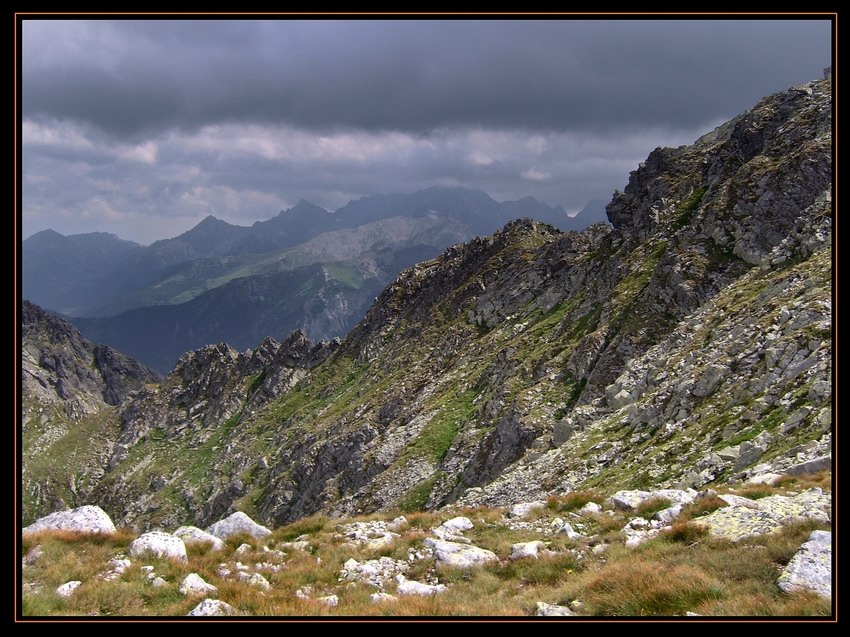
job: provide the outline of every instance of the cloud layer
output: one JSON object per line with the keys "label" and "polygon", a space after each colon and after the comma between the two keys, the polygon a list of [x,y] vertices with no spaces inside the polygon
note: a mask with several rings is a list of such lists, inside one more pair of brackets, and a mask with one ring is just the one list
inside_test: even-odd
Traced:
{"label": "cloud layer", "polygon": [[484,189],[499,200],[531,195],[575,211],[591,198],[605,198],[625,184],[628,173],[654,146],[685,144],[770,93],[817,77],[832,58],[828,20],[768,21],[176,21],[70,21],[24,21],[23,50],[24,235],[49,227],[68,233],[102,229],[143,243],[182,231],[209,213],[239,224],[267,218],[303,198],[332,209],[354,198],[379,192],[406,192],[436,184],[459,184]]}

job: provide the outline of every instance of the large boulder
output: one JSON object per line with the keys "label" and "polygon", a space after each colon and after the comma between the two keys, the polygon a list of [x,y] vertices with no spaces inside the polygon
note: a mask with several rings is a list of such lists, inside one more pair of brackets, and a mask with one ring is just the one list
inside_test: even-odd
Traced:
{"label": "large boulder", "polygon": [[187,556],[184,542],[179,538],[173,535],[159,531],[152,531],[142,535],[131,543],[129,548],[130,554],[136,556],[146,554],[151,554],[160,557],[176,559],[183,562],[187,561]]}
{"label": "large boulder", "polygon": [[75,531],[85,533],[113,533],[117,530],[111,519],[100,507],[92,505],[86,505],[72,510],[55,512],[39,519],[23,529],[23,534],[34,533],[39,531],[50,530]]}
{"label": "large boulder", "polygon": [[803,590],[811,590],[824,597],[831,599],[832,595],[832,563],[831,536],[829,532],[816,530],[811,533],[808,541],[804,543],[788,564],[778,580],[778,587],[788,593]]}
{"label": "large boulder", "polygon": [[425,539],[425,545],[433,549],[438,564],[455,567],[470,567],[498,560],[497,556],[491,551],[474,546],[456,542],[445,541],[432,538]]}
{"label": "large boulder", "polygon": [[271,530],[255,522],[243,512],[236,512],[226,518],[215,523],[207,528],[207,532],[221,539],[226,539],[232,535],[244,533],[258,539],[266,537],[272,534]]}
{"label": "large boulder", "polygon": [[182,526],[175,531],[173,535],[180,538],[186,545],[191,544],[210,544],[212,550],[223,550],[225,546],[224,542],[219,538],[197,527],[191,526]]}
{"label": "large boulder", "polygon": [[723,494],[718,496],[731,505],[719,509],[706,516],[699,518],[698,523],[706,526],[711,534],[734,541],[738,541],[749,536],[773,533],[784,525],[807,519],[828,522],[831,498],[819,488],[813,488],[793,496],[775,495],[756,500],[730,494]]}

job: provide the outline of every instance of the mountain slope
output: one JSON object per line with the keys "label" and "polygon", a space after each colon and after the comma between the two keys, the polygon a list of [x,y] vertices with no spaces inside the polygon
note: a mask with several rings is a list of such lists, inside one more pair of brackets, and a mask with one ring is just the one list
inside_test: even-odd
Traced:
{"label": "mountain slope", "polygon": [[[605,488],[711,484],[828,455],[831,451],[831,83],[813,82],[769,97],[751,110],[687,147],[655,150],[606,209],[612,223],[565,234],[531,221],[513,222],[494,235],[448,249],[438,258],[406,270],[381,294],[365,318],[342,343],[311,358],[314,347],[297,335],[286,352],[264,357],[246,374],[244,356],[214,348],[187,354],[159,390],[147,390],[123,408],[122,442],[92,497],[121,521],[147,526],[211,521],[236,508],[276,525],[316,512],[347,514],[397,507],[407,511],[454,502],[499,504],[605,483]],[[204,370],[215,370],[215,387],[230,387],[226,392],[198,390],[213,380]]]}
{"label": "mountain slope", "polygon": [[22,357],[21,382],[22,406],[22,431],[24,444],[23,483],[26,520],[45,509],[49,510],[85,496],[86,490],[103,472],[103,466],[118,435],[117,406],[135,391],[160,380],[159,375],[132,359],[108,347],[88,342],[67,322],[47,313],[25,300],[22,307],[21,339]]}

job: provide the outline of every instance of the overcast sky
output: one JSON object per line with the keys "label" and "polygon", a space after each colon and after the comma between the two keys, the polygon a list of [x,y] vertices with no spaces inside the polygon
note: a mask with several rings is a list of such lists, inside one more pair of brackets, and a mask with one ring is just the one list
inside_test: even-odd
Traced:
{"label": "overcast sky", "polygon": [[654,147],[686,144],[773,92],[817,78],[831,60],[831,24],[826,20],[705,21],[561,21],[135,21],[33,20],[23,24],[23,236],[48,228],[67,234],[100,230],[143,243],[179,234],[209,214],[242,225],[269,218],[303,198],[332,210],[367,194],[413,191],[437,184],[479,187],[499,201],[531,195],[574,213],[593,197],[607,200]]}

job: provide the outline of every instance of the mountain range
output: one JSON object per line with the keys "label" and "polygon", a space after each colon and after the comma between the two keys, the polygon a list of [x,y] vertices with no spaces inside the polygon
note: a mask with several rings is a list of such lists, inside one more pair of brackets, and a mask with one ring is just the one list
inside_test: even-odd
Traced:
{"label": "mountain range", "polygon": [[66,236],[47,229],[30,237],[23,243],[23,296],[51,311],[67,316],[89,339],[112,345],[166,374],[182,353],[210,343],[227,342],[242,350],[267,334],[282,338],[293,329],[301,329],[317,340],[344,336],[363,316],[380,290],[404,268],[437,255],[442,249],[477,236],[489,234],[511,220],[525,215],[565,229],[579,229],[605,219],[601,201],[592,201],[577,216],[569,218],[561,206],[551,207],[531,197],[499,204],[484,192],[462,188],[434,187],[411,194],[378,195],[352,201],[334,213],[304,201],[272,218],[243,228],[209,216],[184,234],[143,247],[103,232]]}
{"label": "mountain range", "polygon": [[[110,377],[69,323],[29,307],[34,326],[23,335],[29,362],[23,373],[24,522],[69,505],[98,504],[119,524],[143,529],[210,524],[238,510],[273,526],[316,514],[334,516],[466,506],[506,506],[591,489],[704,489],[738,480],[831,468],[833,437],[832,230],[833,226],[832,83],[824,79],[777,93],[688,146],[655,149],[605,208],[609,223],[567,233],[533,219],[513,220],[490,236],[478,236],[404,270],[379,293],[365,315],[343,339],[317,342],[298,329],[279,339],[268,336],[241,353],[224,342],[185,353],[161,383],[141,370],[121,400],[105,401],[101,384],[64,383],[62,370],[98,367],[100,378]],[[272,290],[304,285],[304,299],[318,299],[333,284],[367,287],[362,255],[349,270],[309,259],[304,235],[285,252],[300,268],[237,277],[184,303],[200,321],[209,294],[223,294],[235,309],[277,316]],[[209,221],[172,241],[141,249],[109,239],[114,249],[142,258],[194,258],[204,250],[223,260],[251,233]],[[434,202],[446,193],[436,189],[412,196],[426,199],[404,223],[419,229],[434,215],[438,228],[452,228]],[[483,232],[483,196],[449,190],[469,205],[465,228]],[[399,217],[373,218],[353,203],[359,225],[327,232],[355,232]],[[95,410],[72,407],[93,394],[101,396]],[[422,240],[411,238],[404,246],[413,261]],[[404,260],[392,249],[383,256],[402,268]],[[142,332],[150,316],[126,327]],[[250,317],[232,328],[250,331]],[[388,196],[386,210],[400,207]],[[374,243],[369,258],[381,260]],[[317,321],[330,315],[316,307]]]}

